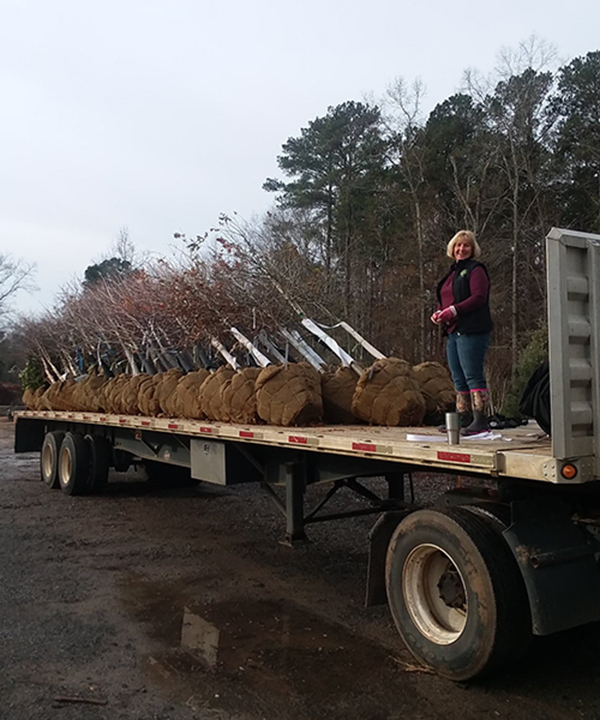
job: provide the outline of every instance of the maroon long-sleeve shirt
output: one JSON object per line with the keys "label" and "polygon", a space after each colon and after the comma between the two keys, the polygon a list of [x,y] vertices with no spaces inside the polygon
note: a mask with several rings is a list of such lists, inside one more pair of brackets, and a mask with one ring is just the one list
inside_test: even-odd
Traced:
{"label": "maroon long-sleeve shirt", "polygon": [[[440,289],[441,303],[438,303],[437,310],[443,310],[453,304],[459,316],[473,311],[486,303],[489,291],[490,284],[485,270],[480,266],[473,268],[469,278],[469,285],[471,293],[469,297],[460,303],[454,303],[453,287],[453,283],[455,275],[455,270],[450,274]],[[448,324],[446,324],[446,332],[451,333],[456,329],[457,319],[455,318]]]}

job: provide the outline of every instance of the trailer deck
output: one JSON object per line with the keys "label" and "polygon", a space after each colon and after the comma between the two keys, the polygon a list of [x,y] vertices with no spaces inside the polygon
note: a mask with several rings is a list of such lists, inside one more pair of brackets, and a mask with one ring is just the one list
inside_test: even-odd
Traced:
{"label": "trailer deck", "polygon": [[[592,463],[580,457],[575,462],[579,471],[570,482],[560,475],[558,468],[564,461],[553,458],[550,438],[544,434],[536,423],[499,431],[501,438],[492,440],[461,439],[461,445],[449,445],[436,427],[381,427],[358,425],[341,426],[287,427],[254,425],[250,426],[205,421],[154,417],[89,413],[28,410],[16,413],[17,423],[21,417],[45,422],[58,422],[132,429],[143,436],[144,431],[157,431],[176,435],[252,444],[283,447],[355,457],[372,458],[454,473],[461,471],[496,477],[505,477],[550,482],[568,482],[579,484],[594,479]],[[411,435],[432,439],[415,441],[406,438]]]}

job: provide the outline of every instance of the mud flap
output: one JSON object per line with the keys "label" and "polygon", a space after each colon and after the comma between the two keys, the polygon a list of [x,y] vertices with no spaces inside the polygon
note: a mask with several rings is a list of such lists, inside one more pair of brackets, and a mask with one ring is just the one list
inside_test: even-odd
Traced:
{"label": "mud flap", "polygon": [[35,420],[28,418],[22,419],[17,417],[15,433],[14,453],[19,453],[40,451],[41,450],[46,430],[45,424],[43,420]]}
{"label": "mud flap", "polygon": [[577,626],[600,619],[600,574],[594,554],[600,550],[597,544],[572,522],[571,509],[560,501],[538,498],[515,501],[511,504],[512,524],[502,533],[516,558],[526,586],[531,612],[533,634],[545,635]]}
{"label": "mud flap", "polygon": [[411,510],[389,511],[380,516],[369,533],[369,557],[368,561],[365,608],[387,603],[387,597],[385,577],[385,567],[387,550],[392,534],[399,523],[409,514]]}

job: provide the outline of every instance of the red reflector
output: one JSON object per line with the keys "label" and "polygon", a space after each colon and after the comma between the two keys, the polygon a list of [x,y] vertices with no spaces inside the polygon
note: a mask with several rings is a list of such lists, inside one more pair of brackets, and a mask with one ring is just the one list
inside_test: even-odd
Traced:
{"label": "red reflector", "polygon": [[254,433],[250,431],[239,431],[239,437],[246,438],[254,438]]}
{"label": "red reflector", "polygon": [[119,418],[119,423],[122,424],[126,423],[126,418]]}
{"label": "red reflector", "polygon": [[438,460],[444,460],[456,462],[467,463],[471,463],[471,456],[468,454],[449,452],[442,451],[438,451],[437,456]]}
{"label": "red reflector", "polygon": [[290,435],[287,440],[291,443],[300,444],[306,444],[309,442],[308,441],[306,437],[298,436],[294,436]]}
{"label": "red reflector", "polygon": [[352,442],[352,449],[361,451],[370,452],[376,452],[377,448],[375,444]]}
{"label": "red reflector", "polygon": [[170,423],[168,425],[168,429],[178,429],[178,424],[174,424]]}
{"label": "red reflector", "polygon": [[204,426],[201,426],[200,428],[200,432],[203,433],[208,433],[208,434],[212,433],[212,428]]}
{"label": "red reflector", "polygon": [[150,426],[150,421],[141,421],[141,425],[144,426]]}

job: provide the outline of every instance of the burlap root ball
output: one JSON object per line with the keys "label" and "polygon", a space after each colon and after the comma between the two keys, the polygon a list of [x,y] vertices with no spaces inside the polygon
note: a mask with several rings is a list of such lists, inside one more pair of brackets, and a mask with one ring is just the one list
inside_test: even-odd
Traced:
{"label": "burlap root ball", "polygon": [[41,403],[42,409],[60,411],[72,411],[77,409],[74,405],[72,397],[77,383],[71,378],[61,381],[54,382],[44,393],[41,397]]}
{"label": "burlap root ball", "polygon": [[29,409],[34,410],[34,391],[29,387],[25,387],[22,394],[22,401],[25,406]]}
{"label": "burlap root ball", "polygon": [[32,410],[40,410],[47,409],[42,406],[41,399],[47,389],[44,385],[34,390],[28,387],[24,390],[22,398],[25,405]]}
{"label": "burlap root ball", "polygon": [[107,411],[112,414],[127,414],[128,409],[125,402],[124,393],[129,382],[132,376],[122,373],[111,379],[104,394],[108,406]]}
{"label": "burlap root ball", "polygon": [[134,376],[130,376],[127,382],[122,385],[119,402],[122,414],[135,415],[140,414],[139,403],[138,399],[141,385],[151,376],[143,373]]}
{"label": "burlap root ball", "polygon": [[64,383],[64,381],[55,381],[45,388],[44,392],[38,395],[37,408],[35,409],[46,410],[58,410],[59,408],[54,407],[54,402],[58,395],[61,387]]}
{"label": "burlap root ball", "polygon": [[396,358],[387,358],[375,362],[369,369],[365,370],[357,382],[352,405],[353,413],[360,419],[367,423],[388,426],[412,426],[421,424],[425,414],[425,402],[412,368],[406,361]]}
{"label": "burlap root ball", "polygon": [[72,397],[77,409],[81,411],[96,412],[100,411],[99,399],[102,388],[106,382],[106,378],[98,374],[95,368],[91,368],[86,377],[77,382]]}
{"label": "burlap root ball", "polygon": [[107,407],[108,405],[108,397],[113,383],[116,378],[112,377],[107,380],[99,389],[98,391],[96,400],[99,407],[98,412],[109,412]]}
{"label": "burlap root ball", "polygon": [[161,411],[159,400],[156,396],[156,391],[157,387],[160,382],[160,374],[146,376],[141,382],[138,391],[138,406],[142,415],[149,416],[158,416]]}
{"label": "burlap root ball", "polygon": [[44,387],[40,387],[34,391],[33,396],[33,401],[35,405],[35,409],[39,410],[44,409],[42,402],[42,398],[45,392],[46,388]]}
{"label": "burlap root ball", "polygon": [[156,390],[156,394],[163,414],[168,417],[176,417],[176,411],[174,405],[174,392],[180,379],[183,377],[183,372],[177,368],[172,368],[161,375],[160,381]]}
{"label": "burlap root ball", "polygon": [[214,421],[227,422],[229,419],[224,409],[222,394],[224,387],[231,379],[235,372],[230,367],[224,366],[213,373],[205,380],[200,389],[200,406],[202,411],[207,418]]}
{"label": "burlap root ball", "polygon": [[317,424],[323,421],[323,406],[321,390],[321,379],[319,373],[306,363],[285,365],[272,365],[262,369],[256,381],[257,412],[260,418],[268,424],[288,426]]}
{"label": "burlap root ball", "polygon": [[234,374],[229,382],[223,385],[222,396],[225,412],[231,422],[243,424],[254,424],[260,421],[257,410],[256,389],[256,381],[262,368],[249,367],[242,369]]}
{"label": "burlap root ball", "polygon": [[430,424],[436,424],[441,421],[445,412],[455,411],[456,393],[449,373],[446,368],[439,363],[430,361],[413,366],[413,369],[426,403],[426,410],[425,423]]}
{"label": "burlap root ball", "polygon": [[351,424],[356,423],[357,419],[352,411],[352,402],[358,378],[356,372],[348,367],[340,367],[334,372],[325,373],[322,377],[322,392],[325,422],[335,424]]}
{"label": "burlap root ball", "polygon": [[204,369],[191,372],[182,377],[178,382],[174,392],[173,403],[176,417],[195,419],[204,419],[205,417],[200,405],[200,388],[210,373]]}

